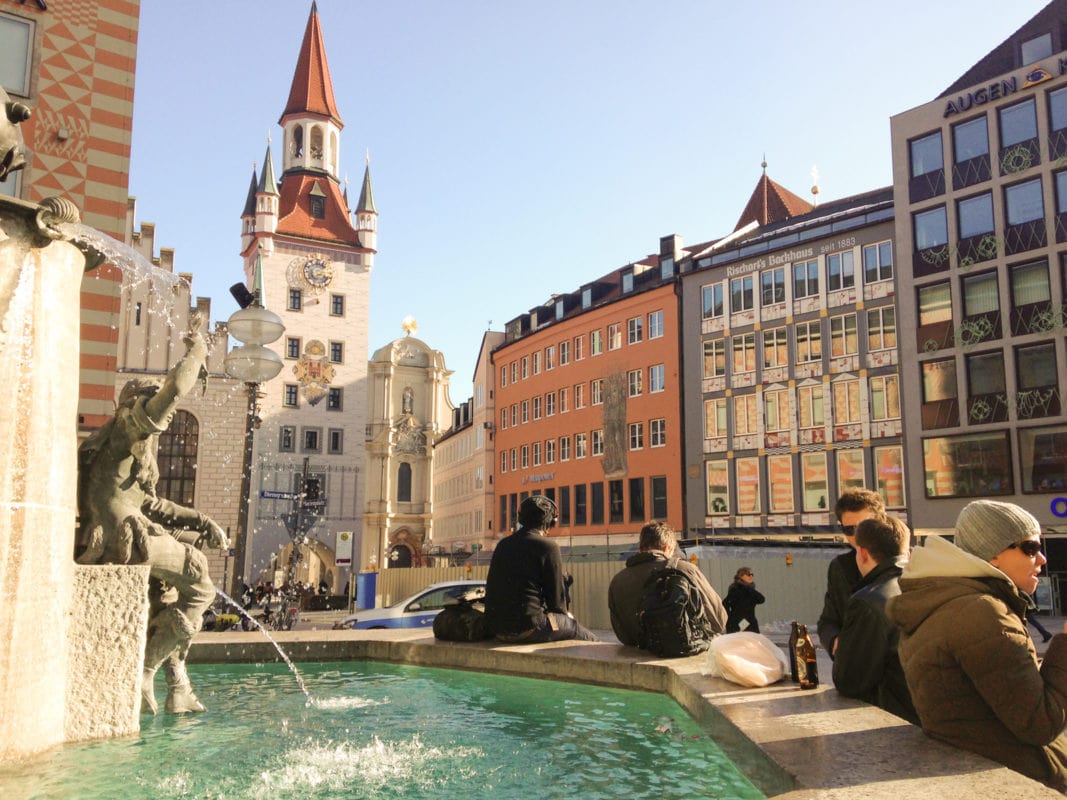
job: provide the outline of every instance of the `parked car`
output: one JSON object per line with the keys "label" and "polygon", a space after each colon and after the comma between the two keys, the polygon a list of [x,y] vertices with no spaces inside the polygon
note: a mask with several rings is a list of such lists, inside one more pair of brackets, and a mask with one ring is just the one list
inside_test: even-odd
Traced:
{"label": "parked car", "polygon": [[448,600],[455,598],[471,589],[480,589],[484,594],[485,580],[461,580],[434,583],[399,602],[387,607],[363,610],[348,616],[334,625],[334,629],[363,629],[416,628],[431,627],[434,619]]}

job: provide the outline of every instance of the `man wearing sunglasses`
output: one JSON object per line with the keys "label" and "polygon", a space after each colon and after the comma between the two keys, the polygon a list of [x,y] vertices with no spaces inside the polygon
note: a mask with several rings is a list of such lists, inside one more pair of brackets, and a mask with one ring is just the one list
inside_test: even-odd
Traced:
{"label": "man wearing sunglasses", "polygon": [[981,500],[968,504],[957,517],[953,543],[936,536],[928,537],[923,547],[915,549],[899,581],[902,594],[889,600],[886,613],[901,629],[898,653],[921,725],[931,737],[990,758],[1062,792],[1067,792],[1067,736],[1063,734],[1067,711],[1067,635],[1053,636],[1041,665],[1026,627],[1027,597],[1035,590],[1046,559],[1041,549],[1040,524],[1028,511],[1011,503]]}

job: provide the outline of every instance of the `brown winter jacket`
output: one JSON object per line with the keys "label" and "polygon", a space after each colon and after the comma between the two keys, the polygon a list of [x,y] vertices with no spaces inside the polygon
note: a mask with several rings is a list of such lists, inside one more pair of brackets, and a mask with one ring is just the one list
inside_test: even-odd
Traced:
{"label": "brown winter jacket", "polygon": [[887,601],[887,614],[900,628],[899,656],[923,730],[931,737],[990,758],[1063,792],[1067,792],[1067,738],[1063,733],[1067,720],[1067,635],[1054,636],[1040,668],[1025,622],[1025,601],[1008,577],[988,563],[961,550],[946,540],[930,536],[924,547],[914,550],[899,582],[902,594]]}

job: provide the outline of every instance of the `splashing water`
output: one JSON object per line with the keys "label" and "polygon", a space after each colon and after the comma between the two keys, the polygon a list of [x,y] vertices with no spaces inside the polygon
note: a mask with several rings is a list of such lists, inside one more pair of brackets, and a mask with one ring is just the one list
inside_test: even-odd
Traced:
{"label": "splashing water", "polygon": [[271,643],[289,668],[306,699],[306,705],[311,708],[315,703],[310,694],[300,673],[295,664],[284,650],[263,625],[245,610],[243,606],[221,589],[216,588],[217,594],[233,607],[242,616],[256,626]]}

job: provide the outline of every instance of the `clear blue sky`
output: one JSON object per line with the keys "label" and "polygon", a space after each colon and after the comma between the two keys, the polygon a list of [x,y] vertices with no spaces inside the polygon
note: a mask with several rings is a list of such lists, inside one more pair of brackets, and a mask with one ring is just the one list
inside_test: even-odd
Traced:
{"label": "clear blue sky", "polygon": [[[522,3],[503,0],[319,0],[318,5],[343,131],[341,158],[354,203],[369,149],[379,223],[378,253],[371,283],[370,350],[401,336],[400,319],[411,313],[419,323],[418,337],[445,354],[455,404],[468,398],[481,335],[558,294],[658,250],[659,237],[677,232],[690,244],[730,233],[767,160],[769,177],[807,199],[815,164],[823,201],[891,184],[889,117],[931,100],[1047,3],[1043,0],[902,0],[867,4],[834,0],[747,2],[716,0],[542,0]],[[224,321],[236,308],[226,289],[242,277],[239,250],[240,218],[254,161],[260,168],[268,134],[273,138],[277,171],[282,114],[310,7],[310,0],[143,0],[137,66],[130,191],[138,198],[138,222],[155,222],[157,247],[175,247],[176,270],[194,273],[194,294],[211,297],[213,318]]]}

